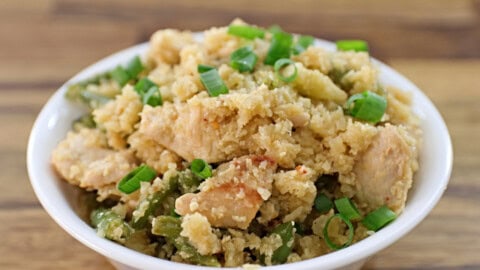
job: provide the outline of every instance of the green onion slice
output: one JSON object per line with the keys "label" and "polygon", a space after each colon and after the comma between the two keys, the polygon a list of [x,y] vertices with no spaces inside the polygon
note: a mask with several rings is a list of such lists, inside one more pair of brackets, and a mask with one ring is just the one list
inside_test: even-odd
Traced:
{"label": "green onion slice", "polygon": [[215,97],[219,96],[221,94],[227,94],[229,91],[227,87],[224,83],[217,70],[215,69],[211,69],[200,74],[200,79],[210,96]]}
{"label": "green onion slice", "polygon": [[362,40],[340,40],[336,41],[337,50],[342,51],[354,51],[358,52],[363,51],[368,52],[369,48],[367,42],[366,42]]}
{"label": "green onion slice", "polygon": [[140,73],[145,68],[142,63],[139,56],[135,56],[127,65],[126,68],[122,67],[123,66],[118,66],[113,70],[110,72],[110,76],[122,87],[129,81],[136,78]]}
{"label": "green onion slice", "polygon": [[110,74],[113,79],[122,87],[130,80],[130,76],[128,72],[122,66],[118,66],[113,70],[112,70]]}
{"label": "green onion slice", "polygon": [[197,70],[199,73],[203,73],[210,70],[215,69],[215,67],[207,65],[200,64],[197,66]]}
{"label": "green onion slice", "polygon": [[202,159],[194,159],[191,163],[190,168],[193,173],[202,179],[204,179],[208,178],[212,176],[211,166]]}
{"label": "green onion slice", "polygon": [[230,66],[235,69],[241,72],[246,72],[244,71],[252,72],[256,63],[258,58],[257,56],[253,51],[252,47],[248,46],[246,46],[238,49],[231,54],[230,59]]}
{"label": "green onion slice", "polygon": [[329,211],[329,210],[333,208],[333,204],[332,201],[324,194],[322,193],[318,195],[317,196],[314,201],[314,206],[316,210],[320,213],[325,213]]}
{"label": "green onion slice", "polygon": [[118,189],[125,194],[129,194],[139,189],[140,187],[140,182],[149,182],[157,176],[156,171],[152,168],[146,165],[141,165],[143,166],[138,167],[129,173],[120,181],[118,185]]}
{"label": "green onion slice", "polygon": [[274,65],[277,60],[283,58],[289,58],[290,56],[293,39],[292,35],[288,33],[282,32],[278,32],[273,34],[270,46],[266,57],[264,63],[268,65]]}
{"label": "green onion slice", "polygon": [[296,56],[297,55],[301,53],[314,43],[314,38],[311,36],[299,36],[297,42],[294,46],[293,48],[293,52]]}
{"label": "green onion slice", "polygon": [[157,86],[154,82],[149,79],[145,77],[146,78],[143,78],[137,82],[134,88],[135,89],[137,93],[141,94],[147,92],[151,87],[156,86]]}
{"label": "green onion slice", "polygon": [[[353,225],[349,220],[349,219],[345,217],[341,214],[335,214],[330,217],[326,222],[323,232],[324,239],[326,243],[330,248],[334,250],[338,250],[344,248],[348,246],[352,243],[354,235],[354,230]],[[340,218],[348,227],[348,237],[347,242],[341,245],[338,245],[333,242],[330,238],[330,237],[328,233],[328,229],[330,222],[335,218]]]}
{"label": "green onion slice", "polygon": [[335,200],[334,203],[339,213],[341,214],[348,219],[352,221],[357,220],[361,218],[361,216],[358,210],[349,198],[345,197]]}
{"label": "green onion slice", "polygon": [[143,105],[147,104],[153,107],[158,106],[163,104],[163,102],[161,94],[157,85],[153,82],[152,81],[145,77],[138,81],[136,85],[135,86],[135,90],[141,97]]}
{"label": "green onion slice", "polygon": [[260,28],[254,26],[244,25],[230,25],[228,28],[228,34],[229,34],[252,40],[256,38],[264,38],[265,32],[265,31]]}
{"label": "green onion slice", "polygon": [[141,61],[139,56],[135,56],[127,65],[126,67],[126,71],[130,76],[131,79],[136,78],[144,69],[144,67]]}
{"label": "green onion slice", "polygon": [[[288,83],[294,81],[296,78],[298,74],[297,73],[297,68],[294,61],[290,59],[286,58],[282,58],[277,60],[274,65],[274,69],[277,76],[279,78],[283,81]],[[292,74],[288,76],[284,76],[281,71],[285,66],[293,66],[293,70]]]}
{"label": "green onion slice", "polygon": [[163,102],[161,94],[158,87],[157,86],[153,86],[146,92],[145,92],[142,98],[142,102],[143,104],[147,104],[153,107],[158,106],[163,104]]}
{"label": "green onion slice", "polygon": [[366,215],[364,219],[362,221],[363,225],[368,229],[373,231],[377,231],[392,221],[396,219],[397,215],[386,206],[382,206],[377,209],[373,211]]}
{"label": "green onion slice", "polygon": [[353,95],[347,100],[346,107],[347,113],[354,117],[368,122],[375,123],[379,122],[383,116],[387,107],[387,100],[383,97],[370,91],[365,91],[365,92]]}

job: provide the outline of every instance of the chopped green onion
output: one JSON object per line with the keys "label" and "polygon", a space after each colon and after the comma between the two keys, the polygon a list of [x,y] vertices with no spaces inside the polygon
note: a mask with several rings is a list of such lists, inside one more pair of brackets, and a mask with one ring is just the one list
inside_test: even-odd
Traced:
{"label": "chopped green onion", "polygon": [[284,32],[282,28],[278,25],[273,25],[269,27],[268,31],[273,34],[279,33],[280,32]]}
{"label": "chopped green onion", "polygon": [[130,80],[130,76],[128,72],[121,66],[117,66],[114,70],[112,70],[110,74],[113,79],[122,87]]}
{"label": "chopped green onion", "polygon": [[380,121],[384,114],[387,106],[387,102],[385,98],[379,95],[369,91],[365,91],[365,92],[353,95],[347,100],[346,107],[347,113],[354,117],[374,124]]}
{"label": "chopped green onion", "polygon": [[273,34],[270,46],[266,57],[264,63],[268,65],[274,65],[277,60],[283,58],[289,58],[290,56],[293,39],[291,34],[283,32],[278,32]]}
{"label": "chopped green onion", "polygon": [[368,229],[373,231],[377,231],[392,221],[396,219],[396,214],[392,211],[386,206],[382,206],[377,209],[371,212],[365,216],[365,217],[362,221],[363,225]]}
{"label": "chopped green onion", "polygon": [[[324,239],[326,243],[331,249],[336,250],[344,248],[348,246],[352,243],[354,235],[354,230],[353,225],[349,220],[349,219],[345,217],[341,214],[335,214],[330,217],[326,222],[323,232]],[[328,229],[330,222],[335,218],[340,218],[348,227],[348,238],[346,242],[344,244],[340,245],[335,244],[330,238],[329,234],[328,233]]]}
{"label": "chopped green onion", "polygon": [[158,106],[163,104],[163,102],[161,94],[159,89],[157,86],[153,86],[145,93],[144,94],[142,98],[142,102],[143,104],[147,104],[153,107]]}
{"label": "chopped green onion", "polygon": [[332,201],[324,194],[322,193],[318,195],[317,196],[314,201],[314,206],[316,210],[320,213],[325,213],[329,211],[329,210],[333,208],[333,204]]}
{"label": "chopped green onion", "polygon": [[127,65],[126,68],[126,72],[130,75],[130,79],[136,78],[140,72],[144,70],[144,67],[141,61],[139,56],[135,56]]}
{"label": "chopped green onion", "polygon": [[137,82],[134,88],[135,89],[137,93],[141,94],[147,92],[151,87],[156,86],[157,86],[154,82],[149,79],[145,77],[146,78],[143,78]]}
{"label": "chopped green onion", "polygon": [[350,200],[349,198],[345,197],[344,198],[338,199],[334,201],[334,203],[339,213],[350,220],[357,220],[362,217],[361,216],[358,210],[355,206]]}
{"label": "chopped green onion", "polygon": [[340,40],[336,41],[337,50],[342,51],[354,51],[358,52],[363,51],[368,52],[369,48],[367,42],[366,42],[362,40]]}
{"label": "chopped green onion", "polygon": [[125,194],[129,194],[139,189],[140,187],[140,182],[149,182],[157,176],[156,171],[152,168],[146,165],[141,165],[143,166],[138,167],[129,173],[120,181],[118,185],[118,189]]}
{"label": "chopped green onion", "polygon": [[[277,76],[278,77],[283,81],[288,83],[293,81],[296,79],[297,75],[297,68],[294,61],[290,59],[286,58],[282,58],[277,60],[274,65],[274,69]],[[291,75],[286,77],[282,75],[281,69],[286,66],[291,66],[289,65],[293,66],[294,69]]]}
{"label": "chopped green onion", "polygon": [[144,67],[139,57],[140,56],[136,56],[128,63],[126,68],[122,67],[123,66],[118,66],[113,70],[110,72],[110,76],[122,87],[129,81],[136,78],[141,71],[143,71]]}
{"label": "chopped green onion", "polygon": [[215,67],[207,65],[200,64],[197,66],[197,70],[199,73],[203,73],[210,70],[215,69]]}
{"label": "chopped green onion", "polygon": [[199,177],[203,179],[204,179],[208,178],[212,176],[211,166],[202,159],[194,159],[191,163],[190,168],[193,173]]}
{"label": "chopped green onion", "polygon": [[293,48],[293,52],[296,56],[297,55],[301,53],[314,43],[314,38],[311,36],[299,36],[297,42],[294,46]]}
{"label": "chopped green onion", "polygon": [[241,72],[249,71],[249,72],[253,71],[253,70],[258,58],[256,54],[255,54],[250,46],[246,46],[238,49],[231,54],[230,59],[230,66],[235,69]]}
{"label": "chopped green onion", "polygon": [[224,83],[217,70],[215,69],[211,69],[200,74],[200,79],[210,96],[215,97],[220,95],[221,94],[227,94],[229,91],[227,87]]}
{"label": "chopped green onion", "polygon": [[157,85],[153,82],[147,78],[145,77],[138,81],[136,85],[135,86],[135,91],[141,96],[142,102],[143,104],[147,104],[153,107],[158,106],[163,104],[163,102],[161,94]]}
{"label": "chopped green onion", "polygon": [[227,33],[233,35],[248,39],[263,38],[265,33],[263,29],[254,26],[242,25],[229,25]]}

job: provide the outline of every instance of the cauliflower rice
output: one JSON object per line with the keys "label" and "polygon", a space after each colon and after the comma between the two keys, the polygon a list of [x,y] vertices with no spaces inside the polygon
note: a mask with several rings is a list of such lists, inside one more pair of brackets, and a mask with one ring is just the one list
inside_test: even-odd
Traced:
{"label": "cauliflower rice", "polygon": [[[392,86],[379,84],[377,69],[367,52],[345,51],[331,52],[313,45],[290,57],[293,62],[281,72],[296,69],[297,75],[291,83],[283,81],[271,65],[264,64],[274,35],[266,30],[263,38],[250,39],[230,34],[227,27],[214,28],[204,31],[202,40],[196,40],[191,32],[168,29],[158,31],[151,36],[149,51],[142,59],[143,70],[123,84],[111,72],[71,86],[66,97],[84,102],[91,111],[74,124],[74,128],[52,153],[52,165],[63,179],[95,195],[96,201],[91,209],[91,224],[100,235],[134,250],[164,259],[185,263],[225,267],[282,264],[317,257],[361,240],[374,233],[362,220],[372,211],[385,206],[397,215],[402,213],[418,162],[418,154],[421,138],[418,119],[411,111],[411,96]],[[350,114],[345,104],[349,98],[367,90],[385,99],[387,108],[378,123],[359,120]],[[334,216],[340,212],[338,205],[322,211],[316,203],[322,195],[332,201],[346,197],[355,205],[361,218],[350,220],[353,236],[349,237],[348,223]],[[119,190],[119,182],[139,165],[145,165],[156,174],[150,181],[142,181],[138,189],[128,194]],[[210,96],[196,68],[200,65],[208,65],[216,69],[228,92],[217,96]],[[252,72],[241,72],[231,66],[231,53],[248,45],[258,59]],[[135,86],[141,78],[147,78],[157,86],[163,102],[155,107],[144,103],[143,95]],[[202,178],[189,166],[196,158],[210,164],[211,175]],[[236,19],[231,25],[247,25]]]}

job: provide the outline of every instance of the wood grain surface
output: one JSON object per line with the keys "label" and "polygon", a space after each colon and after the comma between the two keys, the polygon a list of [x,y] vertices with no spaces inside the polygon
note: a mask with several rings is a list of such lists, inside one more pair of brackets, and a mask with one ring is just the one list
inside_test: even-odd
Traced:
{"label": "wood grain surface", "polygon": [[106,259],[79,243],[60,228],[46,213],[38,202],[30,186],[25,165],[27,139],[34,119],[51,94],[67,79],[86,66],[118,50],[146,40],[154,30],[166,27],[199,30],[212,26],[228,24],[234,17],[241,17],[250,22],[264,26],[279,24],[288,31],[310,34],[327,39],[358,38],[369,40],[373,55],[388,63],[411,79],[431,98],[443,115],[451,133],[454,149],[454,168],[449,186],[440,202],[430,215],[407,236],[375,256],[365,265],[364,269],[480,269],[480,144],[478,140],[480,127],[480,1],[461,0],[389,1],[362,1],[348,0],[326,1],[305,0],[289,1],[223,1],[219,0],[205,1],[188,0],[142,1],[20,0],[1,0],[0,5],[0,121],[3,125],[0,134],[0,269],[113,269]]}

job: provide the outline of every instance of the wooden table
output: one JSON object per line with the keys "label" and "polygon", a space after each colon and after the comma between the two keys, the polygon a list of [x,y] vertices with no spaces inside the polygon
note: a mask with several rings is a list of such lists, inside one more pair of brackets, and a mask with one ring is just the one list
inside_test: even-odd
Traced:
{"label": "wooden table", "polygon": [[370,260],[364,269],[480,269],[480,105],[480,1],[459,0],[399,1],[325,1],[303,0],[282,4],[278,1],[177,1],[119,1],[41,0],[37,1],[1,0],[0,5],[0,122],[4,124],[0,136],[0,269],[52,269],[109,269],[114,269],[105,259],[76,241],[56,225],[41,207],[31,189],[26,172],[25,157],[27,138],[35,117],[50,95],[67,79],[86,66],[115,51],[146,40],[155,29],[169,27],[199,30],[215,25],[226,25],[236,16],[264,26],[279,22],[287,31],[306,33],[330,39],[349,38],[361,38],[369,41],[374,55],[388,63],[414,81],[435,103],[445,118],[453,139],[455,159],[450,185],[441,201],[425,221],[408,235]]}

